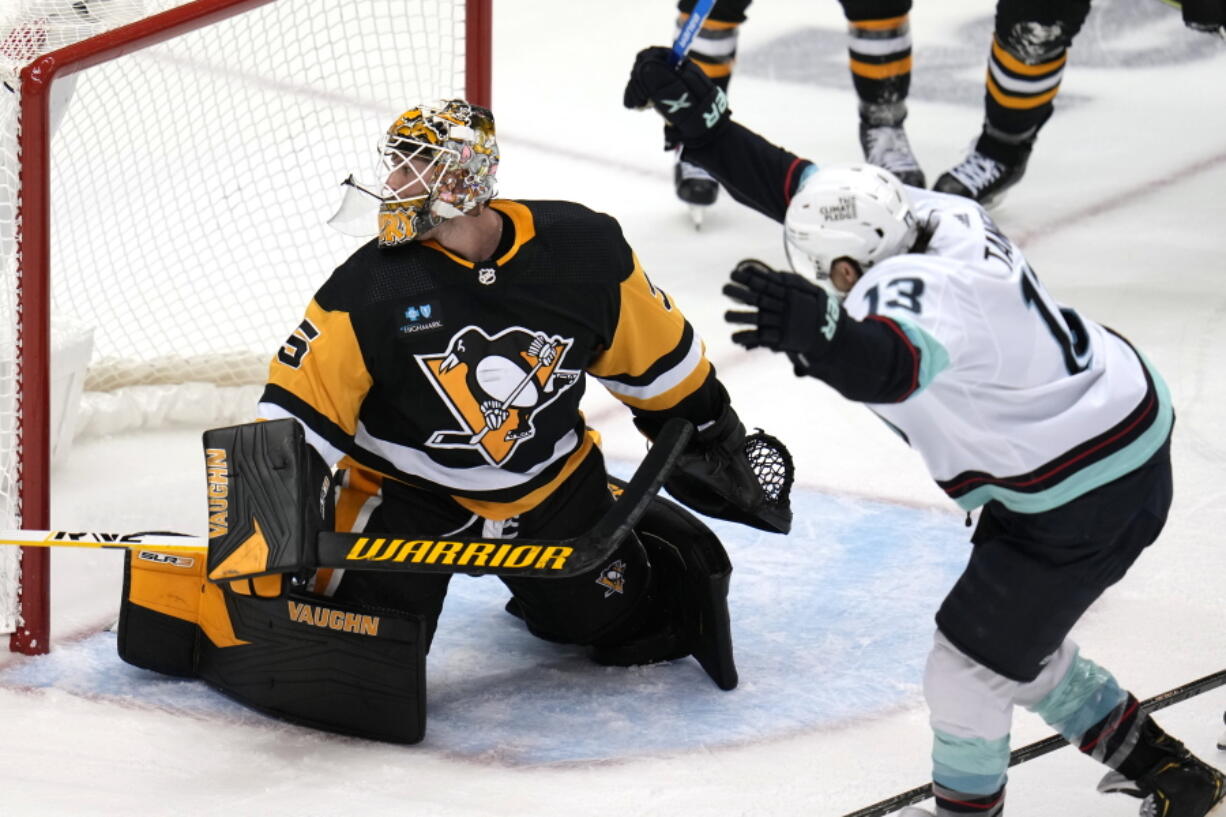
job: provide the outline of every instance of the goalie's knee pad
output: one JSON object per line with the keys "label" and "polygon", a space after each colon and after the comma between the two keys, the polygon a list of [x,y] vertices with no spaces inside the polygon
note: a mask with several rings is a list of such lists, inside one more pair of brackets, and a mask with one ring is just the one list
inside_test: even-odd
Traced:
{"label": "goalie's knee pad", "polygon": [[673,502],[656,497],[636,529],[652,563],[652,582],[634,630],[602,641],[594,647],[592,657],[597,663],[622,666],[671,660],[692,654],[720,689],[731,690],[739,683],[732,648],[727,598],[732,567],[722,543],[702,522]]}
{"label": "goalie's knee pad", "polygon": [[243,704],[276,717],[320,729],[399,743],[415,743],[422,739],[425,725],[425,636],[423,620],[405,613],[342,602],[292,589],[279,599],[242,595],[205,580],[203,559],[145,551],[129,552],[119,627],[119,655],[130,664],[168,674],[199,678]]}

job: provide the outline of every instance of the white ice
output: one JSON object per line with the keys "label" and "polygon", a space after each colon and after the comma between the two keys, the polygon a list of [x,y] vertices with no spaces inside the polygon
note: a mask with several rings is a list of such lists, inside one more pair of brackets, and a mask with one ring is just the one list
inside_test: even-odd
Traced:
{"label": "white ice", "polygon": [[[536,642],[498,608],[505,595],[497,581],[456,578],[430,666],[431,720],[423,745],[399,747],[329,736],[254,716],[196,684],[156,678],[118,662],[109,633],[119,598],[119,558],[108,552],[56,551],[53,652],[43,659],[0,655],[0,815],[533,815],[841,815],[928,780],[930,736],[918,683],[934,610],[968,552],[962,518],[928,479],[918,458],[867,412],[814,381],[796,381],[783,361],[765,353],[743,354],[729,342],[719,288],[732,264],[749,255],[783,265],[779,227],[723,197],[696,233],[673,192],[656,116],[622,109],[621,89],[635,51],[671,38],[672,4],[663,0],[630,0],[608,7],[558,0],[496,4],[493,97],[503,149],[502,192],[508,197],[574,199],[616,216],[655,282],[671,292],[700,332],[745,421],[783,437],[796,455],[800,481],[795,535],[783,538],[717,525],[736,562],[731,601],[742,683],[734,693],[716,691],[692,661],[632,670],[597,669],[576,652]],[[1165,534],[1073,631],[1082,648],[1142,699],[1221,669],[1226,618],[1219,598],[1226,553],[1216,536],[1226,529],[1226,203],[1226,43],[1183,29],[1177,12],[1151,0],[1099,0],[1073,48],[1055,115],[1043,132],[1026,177],[995,213],[1057,297],[1130,337],[1165,374],[1175,399],[1176,499]],[[798,0],[765,0],[751,8],[730,98],[737,119],[819,163],[859,158],[839,5]],[[79,441],[55,475],[54,528],[204,529],[198,429]],[[979,128],[990,3],[919,3],[911,14],[916,66],[907,131],[930,180],[958,159]],[[1067,748],[1012,770],[1009,814],[1122,816],[1136,813],[1137,800],[1093,792],[1102,768]],[[1221,688],[1164,710],[1158,720],[1201,755],[1226,765],[1215,746],[1226,698]],[[616,467],[624,471],[643,450],[626,411],[593,386],[587,411]],[[1015,747],[1050,734],[1038,719],[1021,712],[1015,720]]]}

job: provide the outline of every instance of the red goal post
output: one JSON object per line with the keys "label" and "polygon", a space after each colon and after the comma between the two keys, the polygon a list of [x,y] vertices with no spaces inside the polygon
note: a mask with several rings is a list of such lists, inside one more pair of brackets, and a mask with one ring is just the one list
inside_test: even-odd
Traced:
{"label": "red goal post", "polygon": [[[327,229],[321,199],[299,212],[293,206],[308,195],[288,188],[269,206],[270,194],[290,177],[313,190],[324,173],[338,200],[340,178],[325,159],[295,157],[311,148],[345,151],[372,168],[378,134],[405,105],[453,95],[490,105],[492,0],[9,0],[26,11],[25,18],[0,19],[0,49],[8,62],[1,93],[16,96],[11,140],[0,151],[0,272],[9,277],[0,299],[0,365],[0,420],[0,487],[0,526],[45,529],[51,525],[53,303],[91,327],[96,363],[135,360],[113,384],[89,371],[98,389],[212,379],[225,386],[250,381],[252,365],[245,361],[241,377],[216,359],[268,357],[305,303],[299,281],[312,278],[316,286],[340,259],[335,244],[291,255],[300,241]],[[11,650],[37,655],[50,647],[49,550],[29,547],[21,551],[16,626],[10,638]],[[240,314],[237,328],[219,328],[229,299],[272,302],[286,310],[240,339],[256,320]],[[287,226],[285,291],[267,283],[264,276],[281,280],[260,239]],[[48,31],[73,16],[85,37],[56,49]],[[121,162],[135,158],[153,164],[164,160],[171,173],[146,179]],[[169,249],[209,230],[201,246],[228,250],[209,260],[195,244],[177,256]],[[123,6],[149,12],[108,29],[105,15]],[[134,331],[154,313],[172,328],[161,336]],[[236,279],[256,281],[251,293],[214,278],[234,266]],[[203,280],[209,284],[169,301],[162,289]],[[270,209],[276,210],[272,225],[254,225],[254,238],[237,234]],[[121,161],[108,183],[97,170],[112,157]],[[175,167],[200,187],[176,190]],[[231,346],[208,349],[209,334],[223,334]],[[105,68],[109,73],[94,89],[84,78]],[[165,159],[181,139],[188,143],[180,159]],[[16,189],[3,177],[4,166],[16,167]],[[198,327],[187,325],[195,311],[207,313]],[[205,75],[212,84],[193,84],[192,71]],[[103,90],[116,96],[90,109]],[[90,276],[56,288],[84,269]],[[223,121],[231,105],[242,121]],[[140,360],[143,349],[169,353]],[[201,174],[201,155],[216,163]],[[135,201],[151,210],[125,209]],[[250,257],[233,247],[250,245]]]}

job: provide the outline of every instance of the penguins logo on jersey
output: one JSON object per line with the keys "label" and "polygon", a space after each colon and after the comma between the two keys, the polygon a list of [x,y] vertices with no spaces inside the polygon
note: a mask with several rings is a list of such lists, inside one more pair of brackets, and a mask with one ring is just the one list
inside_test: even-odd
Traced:
{"label": "penguins logo on jersey", "polygon": [[511,456],[520,443],[534,436],[532,417],[578,381],[581,371],[559,369],[560,363],[573,343],[573,339],[547,335],[521,327],[508,328],[491,337],[478,327],[469,325],[453,335],[443,353],[416,355],[416,360],[460,424],[460,429],[438,429],[431,435],[426,444],[435,448],[468,448],[481,451],[490,464],[500,466]]}

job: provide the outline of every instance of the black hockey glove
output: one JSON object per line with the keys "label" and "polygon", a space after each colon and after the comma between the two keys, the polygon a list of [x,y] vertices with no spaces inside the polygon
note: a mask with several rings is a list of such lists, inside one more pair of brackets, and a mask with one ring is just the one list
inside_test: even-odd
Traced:
{"label": "black hockey glove", "polygon": [[1210,33],[1215,33],[1226,39],[1226,0],[1182,0],[1182,14],[1185,25],[1194,30]]}
{"label": "black hockey glove", "polygon": [[625,108],[639,109],[651,104],[667,121],[666,142],[674,138],[688,145],[698,146],[707,143],[725,128],[731,116],[726,95],[692,60],[684,59],[676,68],[670,63],[671,49],[663,47],[650,47],[638,53],[624,95]]}
{"label": "black hockey glove", "polygon": [[724,318],[730,323],[755,327],[732,333],[732,340],[748,349],[763,346],[772,350],[802,355],[815,360],[825,355],[846,317],[838,301],[829,297],[825,290],[796,273],[775,271],[760,261],[750,259],[740,262],[731,274],[732,283],[724,285],[723,293],[734,300],[756,308],[755,311],[727,311]]}
{"label": "black hockey glove", "polygon": [[733,408],[727,405],[717,419],[702,426],[677,460],[672,474],[665,482],[665,488],[678,501],[698,513],[747,525],[771,532],[788,533],[791,525],[790,490],[793,479],[793,468],[790,454],[780,441],[760,430],[749,436]]}

